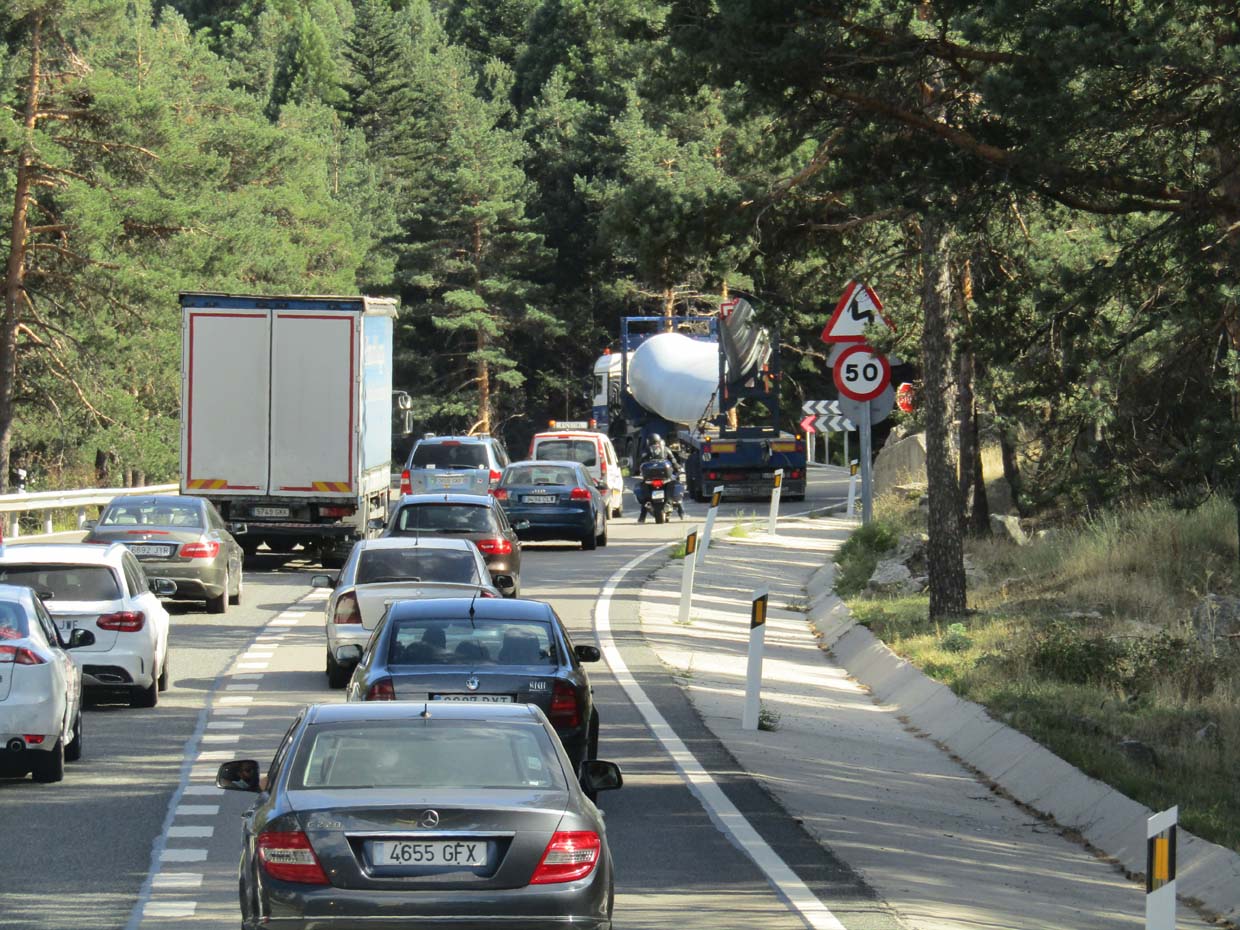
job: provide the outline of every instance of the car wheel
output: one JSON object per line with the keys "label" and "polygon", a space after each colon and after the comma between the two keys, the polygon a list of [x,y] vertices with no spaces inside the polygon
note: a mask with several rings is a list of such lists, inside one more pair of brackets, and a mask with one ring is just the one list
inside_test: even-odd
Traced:
{"label": "car wheel", "polygon": [[77,761],[81,759],[83,748],[82,717],[80,710],[76,716],[73,726],[73,737],[69,743],[65,748],[65,759],[68,761]]}
{"label": "car wheel", "polygon": [[228,591],[231,584],[231,572],[229,571],[226,576],[225,583],[223,589],[219,595],[215,597],[208,597],[206,600],[206,611],[210,614],[223,614],[226,612],[228,603]]}
{"label": "car wheel", "polygon": [[63,738],[59,738],[50,752],[36,752],[32,759],[31,775],[34,781],[40,783],[52,783],[61,781],[64,776],[64,769],[66,753]]}
{"label": "car wheel", "polygon": [[581,545],[584,550],[594,550],[597,546],[597,538],[592,528],[581,541]]}
{"label": "car wheel", "polygon": [[229,597],[229,603],[232,605],[241,605],[243,596],[243,573],[239,573],[235,593]]}
{"label": "car wheel", "polygon": [[151,708],[156,706],[158,702],[158,682],[154,680],[149,687],[143,688],[134,688],[131,692],[129,702],[131,708]]}
{"label": "car wheel", "polygon": [[169,679],[169,670],[168,668],[169,660],[166,649],[165,656],[157,682],[157,690],[163,692],[168,689]]}
{"label": "car wheel", "polygon": [[606,547],[608,540],[608,533],[606,520],[604,520],[602,533],[596,538],[597,545],[600,547]]}
{"label": "car wheel", "polygon": [[327,659],[327,674],[329,686],[334,689],[341,689],[346,687],[351,677],[351,670],[347,669],[339,664],[329,652]]}

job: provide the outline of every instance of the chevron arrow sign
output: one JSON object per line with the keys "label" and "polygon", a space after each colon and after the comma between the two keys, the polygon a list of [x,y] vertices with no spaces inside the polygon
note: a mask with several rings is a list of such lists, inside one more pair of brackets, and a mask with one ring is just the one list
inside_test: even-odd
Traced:
{"label": "chevron arrow sign", "polygon": [[804,414],[821,417],[826,416],[839,416],[841,412],[836,401],[819,400],[817,401],[806,401],[803,405],[802,410]]}
{"label": "chevron arrow sign", "polygon": [[815,429],[817,433],[847,431],[852,431],[857,429],[851,421],[841,415],[836,415],[820,416],[816,418]]}

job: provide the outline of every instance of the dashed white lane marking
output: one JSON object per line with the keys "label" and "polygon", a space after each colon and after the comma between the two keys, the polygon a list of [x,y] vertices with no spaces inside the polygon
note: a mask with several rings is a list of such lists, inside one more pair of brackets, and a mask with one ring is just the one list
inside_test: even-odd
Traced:
{"label": "dashed white lane marking", "polygon": [[225,761],[233,758],[233,750],[209,750],[198,752],[197,760],[202,762],[215,760],[218,761]]}
{"label": "dashed white lane marking", "polygon": [[175,814],[177,817],[188,816],[213,816],[217,815],[220,809],[220,805],[205,805],[181,804],[176,807]]}
{"label": "dashed white lane marking", "polygon": [[182,792],[183,795],[192,796],[218,796],[222,795],[224,790],[213,784],[208,785],[186,785]]}
{"label": "dashed white lane marking", "polygon": [[160,862],[201,862],[207,859],[207,849],[183,848],[164,848],[160,854]]}
{"label": "dashed white lane marking", "polygon": [[211,838],[214,833],[214,827],[210,825],[174,825],[168,829],[165,835],[170,839],[202,839]]}
{"label": "dashed white lane marking", "polygon": [[153,880],[153,887],[160,890],[188,890],[200,888],[203,881],[203,873],[175,872],[160,872]]}
{"label": "dashed white lane marking", "polygon": [[[239,706],[225,707],[216,707],[212,708],[212,714],[219,716],[246,716],[251,708],[243,706]],[[230,700],[236,702],[242,702],[247,699],[232,696]]]}
{"label": "dashed white lane marking", "polygon": [[[253,696],[245,695],[234,695],[224,695],[219,699],[221,704],[247,704],[253,702]],[[221,713],[221,709],[215,709],[214,713]]]}
{"label": "dashed white lane marking", "polygon": [[244,725],[243,721],[225,720],[213,720],[207,723],[208,729],[240,729]]}
{"label": "dashed white lane marking", "polygon": [[237,743],[240,739],[240,734],[206,733],[202,738],[203,743],[221,744],[222,743]]}
{"label": "dashed white lane marking", "polygon": [[260,688],[258,683],[244,683],[242,684],[229,684],[225,686],[225,690],[230,692],[249,691],[256,691]]}
{"label": "dashed white lane marking", "polygon": [[235,673],[230,677],[235,681],[260,681],[263,677],[263,673],[248,673]]}
{"label": "dashed white lane marking", "polygon": [[194,917],[196,909],[197,902],[192,900],[176,900],[174,901],[148,901],[143,908],[143,915],[147,917],[161,917],[165,918]]}
{"label": "dashed white lane marking", "polygon": [[292,618],[304,618],[308,613],[304,611],[296,611],[286,610],[279,615],[281,619]]}
{"label": "dashed white lane marking", "polygon": [[644,561],[675,544],[669,543],[650,550],[626,563],[607,580],[596,602],[594,621],[601,650],[614,676],[680,772],[690,791],[697,797],[721,831],[746,852],[792,909],[814,930],[845,930],[844,926],[778,855],[746,819],[690,751],[642,689],[629,670],[612,636],[610,620],[611,600],[627,574]]}
{"label": "dashed white lane marking", "polygon": [[285,626],[289,627],[298,625],[301,620],[294,618],[282,618],[271,621],[271,626]]}

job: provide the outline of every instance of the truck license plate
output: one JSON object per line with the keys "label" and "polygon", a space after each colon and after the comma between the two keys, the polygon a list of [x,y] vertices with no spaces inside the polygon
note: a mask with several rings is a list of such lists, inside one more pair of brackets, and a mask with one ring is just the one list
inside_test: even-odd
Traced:
{"label": "truck license plate", "polygon": [[278,518],[288,518],[291,512],[289,507],[253,507],[252,514],[257,517]]}

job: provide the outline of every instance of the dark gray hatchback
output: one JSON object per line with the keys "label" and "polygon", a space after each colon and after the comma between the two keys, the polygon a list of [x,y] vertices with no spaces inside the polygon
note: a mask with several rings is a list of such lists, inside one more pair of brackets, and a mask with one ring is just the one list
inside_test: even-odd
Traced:
{"label": "dark gray hatchback", "polygon": [[303,710],[286,734],[265,777],[253,759],[223,763],[216,779],[220,788],[258,792],[256,803],[244,816],[239,898],[244,928],[279,926],[296,930],[425,928],[540,930],[553,926],[611,930],[614,893],[613,869],[601,814],[586,794],[622,786],[620,770],[612,763],[593,761],[584,765],[579,783],[543,712],[531,705],[456,705],[397,702],[377,704],[313,705]]}

